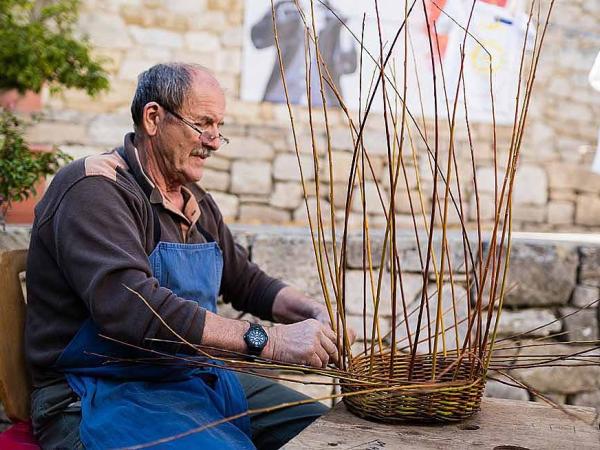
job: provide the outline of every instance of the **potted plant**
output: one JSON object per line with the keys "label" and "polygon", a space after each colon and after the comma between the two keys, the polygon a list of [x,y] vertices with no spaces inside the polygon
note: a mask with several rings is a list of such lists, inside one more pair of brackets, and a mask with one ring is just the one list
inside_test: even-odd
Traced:
{"label": "potted plant", "polygon": [[[24,122],[12,113],[17,112],[32,112],[41,110],[40,92],[46,86],[53,93],[65,88],[83,89],[91,96],[109,88],[108,75],[102,66],[103,61],[92,56],[89,42],[78,35],[75,26],[78,14],[79,0],[0,0],[0,65],[2,69],[0,73],[0,158],[0,221],[4,221],[11,205],[32,208],[35,201],[31,195],[44,189],[44,177],[55,172],[62,163],[69,161],[67,155],[57,149],[27,144],[23,138]],[[31,212],[14,220],[18,222],[29,221],[32,216]]]}
{"label": "potted plant", "polygon": [[40,179],[55,172],[62,164],[71,160],[70,156],[58,149],[48,152],[32,152],[23,137],[24,133],[23,122],[11,112],[3,109],[0,113],[0,224],[4,227],[4,218],[12,202],[25,200],[32,194],[36,194],[36,189]]}

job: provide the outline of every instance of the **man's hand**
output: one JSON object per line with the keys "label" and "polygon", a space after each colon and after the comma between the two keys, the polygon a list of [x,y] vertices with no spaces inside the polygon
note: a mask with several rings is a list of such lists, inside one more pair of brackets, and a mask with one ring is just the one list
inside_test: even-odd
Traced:
{"label": "man's hand", "polygon": [[278,325],[267,330],[269,340],[262,354],[266,358],[282,362],[300,364],[324,368],[331,362],[338,363],[338,351],[336,345],[336,336],[329,326],[325,326],[315,319],[309,319],[289,325]]}
{"label": "man's hand", "polygon": [[[321,305],[321,310],[315,314],[315,319],[322,323],[325,327],[331,328],[331,324],[329,316],[327,309],[324,305]],[[356,332],[351,328],[347,326],[346,329],[350,345],[352,345],[356,338]],[[336,311],[333,311],[334,320],[336,320]],[[341,326],[341,319],[340,324]]]}

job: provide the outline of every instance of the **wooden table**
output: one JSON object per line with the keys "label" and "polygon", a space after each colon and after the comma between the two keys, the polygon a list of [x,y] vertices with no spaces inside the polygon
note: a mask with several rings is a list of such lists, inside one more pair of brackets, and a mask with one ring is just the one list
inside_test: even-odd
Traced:
{"label": "wooden table", "polygon": [[329,412],[306,429],[285,446],[286,450],[303,449],[355,450],[404,449],[455,449],[474,448],[500,450],[541,449],[600,449],[600,432],[597,415],[593,408],[569,406],[565,409],[583,420],[571,419],[566,413],[542,403],[483,398],[482,411],[464,422],[445,425],[390,425],[367,421],[352,415],[341,402]]}

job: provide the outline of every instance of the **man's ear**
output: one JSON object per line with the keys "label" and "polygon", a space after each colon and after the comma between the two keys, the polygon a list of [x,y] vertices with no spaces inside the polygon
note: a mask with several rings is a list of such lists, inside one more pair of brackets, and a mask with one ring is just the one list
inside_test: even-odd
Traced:
{"label": "man's ear", "polygon": [[164,119],[164,112],[158,103],[154,102],[149,102],[144,106],[142,116],[142,126],[148,136],[154,136],[157,134],[158,126],[159,122]]}

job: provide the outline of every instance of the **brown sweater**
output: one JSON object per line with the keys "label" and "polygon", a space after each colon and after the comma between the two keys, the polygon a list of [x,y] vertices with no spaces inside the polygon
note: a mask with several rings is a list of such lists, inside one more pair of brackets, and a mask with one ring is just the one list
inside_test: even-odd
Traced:
{"label": "brown sweater", "polygon": [[90,316],[103,333],[116,339],[141,346],[150,338],[173,339],[171,335],[142,301],[122,286],[128,286],[140,293],[172,328],[193,343],[201,343],[206,312],[194,302],[177,296],[167,289],[160,287],[153,276],[147,258],[156,245],[152,209],[158,213],[162,241],[171,242],[201,243],[206,241],[195,225],[196,221],[213,236],[223,252],[224,266],[221,289],[224,301],[229,302],[238,310],[250,312],[264,319],[271,319],[272,304],[276,295],[285,284],[268,276],[249,260],[247,252],[235,242],[213,198],[196,185],[189,185],[184,192],[186,203],[183,214],[170,206],[143,173],[133,141],[133,133],[125,136],[125,153],[131,166],[127,165],[116,149],[110,152],[77,160],[58,172],[37,208],[32,232],[27,269],[27,291],[26,356],[31,369],[34,386],[40,386],[63,377],[52,368],[58,357],[85,320]]}

